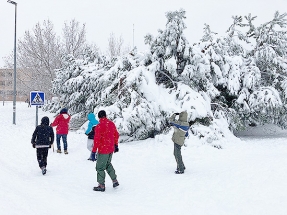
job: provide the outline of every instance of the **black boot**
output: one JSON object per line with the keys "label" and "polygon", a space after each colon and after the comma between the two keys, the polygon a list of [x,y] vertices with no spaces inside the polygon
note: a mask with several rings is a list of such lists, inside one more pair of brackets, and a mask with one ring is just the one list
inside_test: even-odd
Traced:
{"label": "black boot", "polygon": [[117,180],[115,180],[117,179],[113,180],[113,186],[114,188],[118,186],[119,186],[119,184]]}
{"label": "black boot", "polygon": [[44,176],[46,173],[46,167],[41,167],[42,173]]}
{"label": "black boot", "polygon": [[183,171],[177,170],[176,169],[175,174],[184,174],[184,169]]}
{"label": "black boot", "polygon": [[93,188],[94,191],[99,191],[104,192],[105,190],[105,185],[103,184],[99,184],[98,186]]}

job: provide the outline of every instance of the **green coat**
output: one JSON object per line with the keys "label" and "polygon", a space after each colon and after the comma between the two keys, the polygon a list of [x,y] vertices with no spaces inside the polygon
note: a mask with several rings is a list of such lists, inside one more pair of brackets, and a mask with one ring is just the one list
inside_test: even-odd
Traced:
{"label": "green coat", "polygon": [[177,120],[175,120],[176,115],[174,114],[171,116],[169,120],[171,124],[174,128],[174,132],[172,137],[172,141],[177,144],[181,146],[184,144],[185,138],[187,134],[189,128],[189,124],[187,121],[187,113],[188,112],[184,111],[179,114],[179,119]]}

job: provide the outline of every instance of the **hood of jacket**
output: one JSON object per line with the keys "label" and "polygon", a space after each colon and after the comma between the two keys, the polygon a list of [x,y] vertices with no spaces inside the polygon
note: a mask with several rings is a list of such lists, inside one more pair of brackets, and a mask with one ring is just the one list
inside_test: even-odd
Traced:
{"label": "hood of jacket", "polygon": [[95,117],[94,113],[89,113],[87,117],[90,122],[94,125],[98,124],[98,122]]}
{"label": "hood of jacket", "polygon": [[179,121],[183,122],[187,122],[187,113],[188,112],[184,111],[180,113],[179,116]]}
{"label": "hood of jacket", "polygon": [[64,119],[66,120],[70,118],[70,115],[69,115],[65,113],[63,114],[61,114]]}
{"label": "hood of jacket", "polygon": [[42,118],[41,121],[41,125],[47,125],[48,127],[49,123],[49,118],[46,116]]}

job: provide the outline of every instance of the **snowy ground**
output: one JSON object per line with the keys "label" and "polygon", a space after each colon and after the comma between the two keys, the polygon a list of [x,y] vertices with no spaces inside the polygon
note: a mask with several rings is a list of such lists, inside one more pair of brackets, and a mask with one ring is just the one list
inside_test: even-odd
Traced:
{"label": "snowy ground", "polygon": [[[35,107],[28,108],[26,103],[17,103],[16,125],[12,125],[12,103],[6,103],[0,106],[0,186],[0,215],[36,214],[51,215],[65,214],[74,215],[103,213],[120,215],[133,214],[140,214],[223,215],[287,215],[287,209],[287,150],[286,137],[283,133],[269,137],[244,136],[242,141],[233,139],[222,144],[224,148],[220,150],[207,145],[202,145],[199,141],[192,137],[187,140],[187,147],[183,147],[183,157],[187,169],[184,175],[174,175],[175,163],[173,155],[173,145],[170,139],[171,134],[158,136],[154,139],[120,144],[118,153],[114,155],[113,160],[120,186],[114,190],[110,178],[106,178],[106,192],[101,193],[92,191],[93,186],[97,185],[96,178],[95,163],[87,160],[89,153],[86,148],[86,137],[81,131],[68,133],[68,155],[54,153],[50,149],[48,159],[47,174],[43,177],[37,164],[35,150],[31,147],[30,140],[35,127]],[[39,121],[45,114],[53,120],[53,114],[46,113],[39,110]]]}

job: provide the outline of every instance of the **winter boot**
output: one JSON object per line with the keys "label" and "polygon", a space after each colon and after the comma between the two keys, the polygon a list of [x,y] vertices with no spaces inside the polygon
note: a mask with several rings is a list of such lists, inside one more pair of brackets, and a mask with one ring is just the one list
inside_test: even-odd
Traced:
{"label": "winter boot", "polygon": [[119,184],[116,178],[114,181],[113,179],[113,186],[114,188],[118,186],[119,186]]}
{"label": "winter boot", "polygon": [[45,167],[41,167],[42,173],[44,176],[46,173],[46,168]]}
{"label": "winter boot", "polygon": [[63,153],[68,154],[68,151],[66,150],[63,151],[65,152]]}
{"label": "winter boot", "polygon": [[176,169],[175,174],[184,174],[184,171],[177,170]]}
{"label": "winter boot", "polygon": [[57,153],[62,153],[60,148],[59,150],[58,148]]}
{"label": "winter boot", "polygon": [[94,191],[99,191],[104,192],[105,190],[105,185],[103,184],[99,184],[98,186],[93,188]]}

